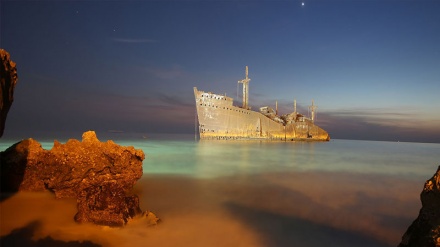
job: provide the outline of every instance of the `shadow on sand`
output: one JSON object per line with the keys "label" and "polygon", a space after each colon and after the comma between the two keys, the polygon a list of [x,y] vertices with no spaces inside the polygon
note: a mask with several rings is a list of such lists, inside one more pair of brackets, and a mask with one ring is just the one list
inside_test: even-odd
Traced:
{"label": "shadow on sand", "polygon": [[288,247],[322,246],[349,247],[355,246],[360,247],[388,247],[390,246],[362,235],[358,233],[334,228],[324,225],[292,216],[287,216],[259,209],[252,208],[231,202],[224,205],[236,217],[259,234],[263,243],[267,246]]}
{"label": "shadow on sand", "polygon": [[43,247],[41,246],[48,247],[100,247],[100,245],[94,243],[89,241],[71,241],[65,242],[60,240],[56,240],[48,236],[48,237],[42,239],[34,240],[32,239],[35,231],[39,227],[40,223],[38,221],[34,221],[23,227],[13,230],[10,234],[5,236],[1,237],[0,242],[0,246],[16,246],[39,247]]}

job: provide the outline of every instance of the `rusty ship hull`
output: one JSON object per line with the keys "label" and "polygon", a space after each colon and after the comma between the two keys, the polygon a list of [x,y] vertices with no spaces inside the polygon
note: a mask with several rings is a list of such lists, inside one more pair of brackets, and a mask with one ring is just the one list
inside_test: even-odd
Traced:
{"label": "rusty ship hull", "polygon": [[201,91],[194,87],[194,91],[198,121],[198,129],[200,140],[210,139],[223,140],[268,140],[291,141],[330,141],[330,136],[326,131],[314,124],[313,120],[305,117],[295,112],[282,116],[276,115],[274,111],[268,107],[264,107],[260,108],[260,112],[254,111],[247,107],[234,106],[233,99],[224,95]]}

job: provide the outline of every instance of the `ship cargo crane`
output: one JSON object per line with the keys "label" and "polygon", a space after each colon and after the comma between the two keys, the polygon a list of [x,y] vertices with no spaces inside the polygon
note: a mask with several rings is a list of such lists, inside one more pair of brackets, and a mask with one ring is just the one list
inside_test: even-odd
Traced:
{"label": "ship cargo crane", "polygon": [[312,103],[310,107],[309,105],[309,109],[311,113],[311,119],[313,123],[315,119],[315,113],[317,106],[314,105],[314,101],[312,98]]}

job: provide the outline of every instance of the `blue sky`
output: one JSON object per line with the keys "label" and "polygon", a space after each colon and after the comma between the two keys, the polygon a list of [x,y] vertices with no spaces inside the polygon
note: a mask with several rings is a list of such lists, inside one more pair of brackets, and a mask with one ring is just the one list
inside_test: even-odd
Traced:
{"label": "blue sky", "polygon": [[81,133],[90,128],[102,133],[111,130],[142,133],[193,133],[195,107],[192,87],[197,86],[199,90],[223,93],[235,98],[237,94],[237,81],[244,78],[244,68],[248,64],[250,76],[250,103],[253,109],[266,105],[274,106],[277,99],[281,113],[290,112],[295,98],[304,113],[313,98],[318,107],[317,124],[327,130],[332,138],[428,142],[440,142],[440,1],[341,0],[269,1],[159,1],[1,1],[0,47],[8,51],[18,67],[19,82],[15,92],[15,100],[8,117],[4,136],[32,137],[41,132],[56,133],[66,131]]}

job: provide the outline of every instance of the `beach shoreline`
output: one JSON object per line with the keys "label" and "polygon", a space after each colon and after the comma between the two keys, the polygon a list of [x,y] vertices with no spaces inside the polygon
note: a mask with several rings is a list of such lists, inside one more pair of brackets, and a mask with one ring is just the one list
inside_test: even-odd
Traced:
{"label": "beach shoreline", "polygon": [[[2,223],[1,228],[2,241],[21,229],[33,228],[32,241],[37,241],[49,237],[54,240],[70,243],[77,241],[78,246],[93,244],[101,246],[143,246],[147,244],[165,246],[208,246],[287,246],[294,241],[302,246],[319,246],[316,238],[323,239],[328,243],[343,246],[395,246],[400,240],[401,235],[416,216],[420,205],[418,198],[420,190],[418,183],[384,176],[320,172],[300,172],[298,173],[270,173],[247,176],[230,176],[208,179],[171,175],[144,175],[134,187],[133,193],[140,195],[140,205],[154,212],[163,221],[155,227],[147,227],[143,221],[132,220],[124,228],[114,228],[75,223],[71,216],[75,209],[75,202],[71,200],[57,200],[49,193],[18,193],[1,202]],[[371,186],[371,180],[375,180],[376,186]],[[384,207],[390,203],[395,205],[391,207]]]}

